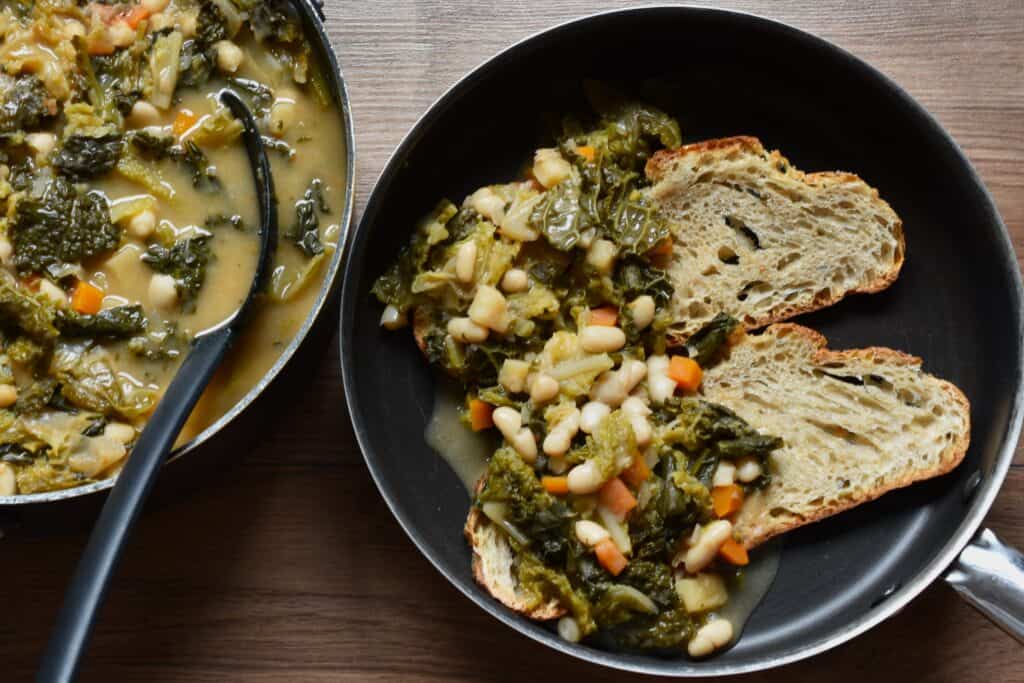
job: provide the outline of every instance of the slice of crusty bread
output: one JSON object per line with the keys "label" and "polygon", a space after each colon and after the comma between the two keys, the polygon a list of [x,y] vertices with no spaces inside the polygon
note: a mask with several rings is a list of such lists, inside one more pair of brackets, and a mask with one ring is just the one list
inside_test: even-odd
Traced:
{"label": "slice of crusty bread", "polygon": [[568,611],[556,598],[537,603],[535,599],[520,589],[515,572],[514,553],[504,533],[488,520],[478,508],[472,506],[463,531],[472,549],[472,571],[477,582],[495,598],[508,607],[532,619],[547,620],[561,617]]}
{"label": "slice of crusty bread", "polygon": [[737,536],[749,549],[786,531],[832,515],[878,497],[891,490],[946,473],[961,463],[970,441],[969,401],[956,386],[923,372],[920,359],[883,347],[834,352],[825,348],[827,339],[810,329],[792,324],[773,325],[760,335],[748,335],[730,350],[728,358],[705,371],[701,393],[706,400],[727,406],[761,432],[780,436],[785,444],[770,457],[771,484],[747,498],[734,525]]}
{"label": "slice of crusty bread", "polygon": [[719,313],[728,312],[751,330],[832,305],[849,293],[881,291],[896,280],[904,259],[904,240],[901,220],[876,191],[855,175],[844,173],[802,173],[777,152],[767,152],[755,137],[735,137],[706,141],[656,153],[647,163],[651,197],[671,224],[674,240],[669,272],[674,285],[672,341],[679,345]]}

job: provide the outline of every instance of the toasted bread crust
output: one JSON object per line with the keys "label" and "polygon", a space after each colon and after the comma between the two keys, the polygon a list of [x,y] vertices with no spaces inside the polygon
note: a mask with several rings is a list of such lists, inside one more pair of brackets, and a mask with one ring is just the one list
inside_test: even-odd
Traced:
{"label": "toasted bread crust", "polygon": [[[860,191],[868,193],[872,201],[882,205],[895,216],[895,212],[880,196],[877,190],[866,183],[857,175],[844,172],[825,172],[805,173],[796,168],[778,151],[767,152],[757,138],[749,136],[737,136],[697,142],[671,150],[660,150],[649,159],[646,166],[646,175],[655,184],[668,177],[679,164],[690,159],[697,160],[708,156],[725,157],[735,154],[750,154],[760,157],[768,162],[773,174],[790,178],[815,188],[847,184],[858,185]],[[896,235],[898,244],[892,266],[882,275],[848,290],[834,293],[826,287],[809,302],[777,308],[769,313],[743,321],[747,330],[755,330],[802,314],[830,307],[850,294],[879,292],[891,286],[898,277],[905,260],[906,244],[902,225],[897,216]],[[683,345],[689,335],[670,331],[669,344],[675,346]]]}
{"label": "toasted bread crust", "polygon": [[[748,549],[752,549],[771,539],[788,531],[826,518],[878,498],[886,493],[914,483],[943,475],[956,468],[966,455],[970,442],[970,402],[959,388],[947,381],[935,378],[941,390],[947,394],[966,418],[965,429],[945,451],[936,466],[928,470],[908,472],[905,476],[830,505],[824,505],[809,515],[781,520],[766,515],[753,525],[736,528],[741,540]],[[794,334],[802,337],[817,348],[811,360],[815,363],[841,362],[851,359],[880,360],[889,365],[900,365],[918,368],[922,365],[921,359],[894,349],[879,347],[835,351],[827,348],[827,339],[819,333],[809,328],[790,323],[772,325],[766,332],[772,334]],[[750,500],[755,502],[760,493],[752,496]]]}

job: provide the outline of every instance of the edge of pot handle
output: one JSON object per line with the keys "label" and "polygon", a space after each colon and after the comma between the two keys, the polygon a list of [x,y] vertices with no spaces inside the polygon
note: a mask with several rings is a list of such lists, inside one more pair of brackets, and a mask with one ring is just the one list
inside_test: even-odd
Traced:
{"label": "edge of pot handle", "polygon": [[943,578],[964,599],[1019,642],[1024,643],[1024,555],[1001,541],[991,529],[983,529],[961,553],[959,557]]}

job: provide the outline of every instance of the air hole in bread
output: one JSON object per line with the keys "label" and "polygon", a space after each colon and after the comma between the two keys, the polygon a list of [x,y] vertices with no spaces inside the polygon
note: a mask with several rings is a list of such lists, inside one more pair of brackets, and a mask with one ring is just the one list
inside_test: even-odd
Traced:
{"label": "air hole in bread", "polygon": [[801,256],[800,252],[792,252],[777,261],[776,266],[777,270],[782,270],[789,266],[794,264],[800,260]]}
{"label": "air hole in bread", "polygon": [[730,228],[734,230],[738,243],[743,246],[752,251],[761,249],[760,237],[740,219],[734,216],[729,215],[724,217],[725,222]]}
{"label": "air hole in bread", "polygon": [[739,257],[734,250],[727,246],[721,246],[718,251],[718,257],[721,262],[728,265],[735,265],[739,263]]}

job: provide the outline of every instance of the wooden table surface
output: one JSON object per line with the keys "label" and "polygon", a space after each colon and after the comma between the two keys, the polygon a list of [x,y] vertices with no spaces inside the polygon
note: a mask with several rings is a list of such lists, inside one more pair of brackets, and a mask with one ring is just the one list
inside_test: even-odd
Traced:
{"label": "wooden table surface", "polygon": [[[367,475],[344,411],[332,319],[327,319],[315,341],[249,419],[200,454],[168,469],[134,536],[101,619],[82,678],[88,681],[458,681],[531,679],[621,681],[632,678],[561,657],[499,625],[458,593],[421,557],[391,517]],[[874,64],[911,92],[953,133],[991,190],[1022,256],[1024,249],[1024,4],[1021,0],[873,2],[802,0],[759,2],[735,0],[731,6],[776,18],[829,39]],[[463,73],[511,42],[565,19],[627,3],[572,1],[346,2],[327,0],[330,30],[349,82],[358,136],[358,212],[391,150],[427,106]],[[854,642],[819,657],[752,679],[793,683],[829,681],[1024,681],[1024,650],[938,584],[895,617]],[[88,501],[29,513],[0,540],[0,681],[29,680],[99,501]],[[1020,453],[987,523],[1011,543],[1024,548],[1024,460]]]}

